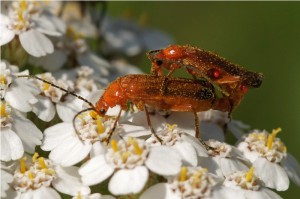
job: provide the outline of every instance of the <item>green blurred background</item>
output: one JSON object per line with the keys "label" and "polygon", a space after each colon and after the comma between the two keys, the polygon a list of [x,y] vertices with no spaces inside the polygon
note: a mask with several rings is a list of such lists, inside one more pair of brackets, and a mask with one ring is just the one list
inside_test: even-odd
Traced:
{"label": "green blurred background", "polygon": [[[126,13],[130,13],[135,20],[146,13],[148,17],[147,26],[158,29],[172,35],[177,44],[188,44],[216,52],[224,57],[253,71],[263,72],[265,77],[261,88],[249,91],[245,98],[233,115],[235,119],[241,120],[255,128],[271,131],[274,128],[280,127],[284,130],[278,135],[286,144],[289,152],[295,156],[298,161],[300,160],[300,103],[299,99],[300,95],[300,47],[300,2],[108,2],[108,15],[119,17]],[[288,191],[278,193],[285,199],[299,198],[300,189],[292,183]],[[148,72],[151,65],[145,55],[142,60],[136,63]]]}

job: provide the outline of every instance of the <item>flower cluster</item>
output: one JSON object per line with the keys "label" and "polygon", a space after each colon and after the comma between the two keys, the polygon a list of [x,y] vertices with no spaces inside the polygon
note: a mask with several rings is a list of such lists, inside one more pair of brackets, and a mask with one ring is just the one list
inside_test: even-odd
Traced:
{"label": "flower cluster", "polygon": [[[119,106],[111,107],[103,114],[94,107],[110,82],[121,76],[142,71],[128,62],[148,50],[158,49],[172,43],[172,38],[166,34],[143,26],[131,20],[117,19],[106,15],[103,8],[100,18],[93,15],[96,7],[105,6],[103,2],[95,6],[83,6],[84,3],[51,1],[43,2],[21,0],[11,2],[2,2],[0,21],[0,44],[2,48],[0,65],[1,173],[1,198],[42,198],[57,199],[66,197],[76,199],[150,198],[173,199],[215,199],[219,198],[254,199],[278,199],[282,198],[274,191],[284,191],[288,189],[290,180],[300,187],[300,167],[296,159],[287,152],[287,147],[277,136],[281,129],[275,129],[270,133],[264,130],[253,130],[241,121],[230,119],[227,112],[210,110],[198,113],[201,139],[195,137],[195,127],[193,114],[188,112],[171,112],[163,113],[153,107],[140,107],[140,103],[127,102],[128,111]],[[225,142],[225,134],[228,130],[237,138],[238,142],[235,146]],[[122,97],[122,93],[116,92],[115,97]],[[148,115],[140,109],[147,111]]]}

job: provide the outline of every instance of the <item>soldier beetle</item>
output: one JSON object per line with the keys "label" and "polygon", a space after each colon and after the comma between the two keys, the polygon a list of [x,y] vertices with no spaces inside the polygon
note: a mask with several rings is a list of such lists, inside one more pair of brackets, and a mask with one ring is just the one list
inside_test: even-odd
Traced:
{"label": "soldier beetle", "polygon": [[[248,87],[258,88],[261,85],[263,77],[262,73],[252,72],[236,64],[232,63],[212,52],[203,50],[202,49],[190,46],[171,45],[163,49],[150,51],[147,55],[152,62],[151,74],[163,76],[163,68],[169,70],[165,80],[162,84],[161,87],[162,92],[164,92],[168,79],[178,68],[184,68],[195,78],[200,77],[205,79],[211,83],[226,96],[229,96],[232,107],[230,113],[234,107],[236,107],[242,99],[247,90]],[[234,99],[235,96],[239,99]]]}
{"label": "soldier beetle", "polygon": [[[75,122],[75,118],[84,111],[93,110],[100,116],[104,117],[108,109],[119,105],[121,109],[111,130],[108,140],[108,143],[112,134],[115,129],[121,114],[122,110],[128,110],[128,102],[137,106],[138,109],[146,112],[147,120],[148,125],[151,131],[157,138],[160,141],[151,125],[149,114],[147,107],[150,107],[166,111],[191,112],[194,114],[195,124],[195,136],[200,139],[199,120],[196,112],[205,111],[212,109],[219,110],[224,112],[231,111],[231,102],[228,97],[218,98],[215,97],[215,91],[213,86],[209,82],[202,80],[178,78],[170,77],[166,83],[166,89],[162,94],[160,87],[165,80],[165,76],[147,75],[128,75],[118,78],[110,84],[95,105],[75,93],[66,90],[55,85],[50,82],[38,77],[34,76],[23,75],[18,77],[25,77],[34,78],[44,82],[62,90],[68,94],[70,94],[80,99],[89,104],[90,108],[83,110],[76,114],[73,120],[73,124],[76,131]],[[233,97],[239,102],[240,100],[238,95]]]}
{"label": "soldier beetle", "polygon": [[[216,98],[214,88],[210,83],[204,80],[199,80],[170,77],[166,83],[166,87],[165,92],[162,93],[160,87],[165,79],[163,76],[145,75],[127,75],[117,79],[111,83],[96,104],[96,111],[99,115],[104,116],[109,107],[113,107],[119,104],[123,110],[127,110],[128,101],[136,105],[139,110],[145,110],[148,124],[153,134],[155,135],[154,131],[152,128],[147,107],[152,107],[161,110],[165,110],[183,112],[191,112],[194,114],[195,122],[195,135],[198,139],[200,137],[199,122],[197,112],[204,111],[211,109],[219,110],[224,112],[231,111],[231,103],[228,97],[220,98]],[[239,101],[238,95],[236,98]]]}

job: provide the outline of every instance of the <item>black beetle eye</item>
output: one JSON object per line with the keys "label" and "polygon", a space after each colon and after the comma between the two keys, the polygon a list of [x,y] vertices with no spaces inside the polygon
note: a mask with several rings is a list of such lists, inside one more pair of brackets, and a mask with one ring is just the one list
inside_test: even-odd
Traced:
{"label": "black beetle eye", "polygon": [[161,66],[163,63],[163,61],[161,60],[157,60],[155,61],[156,65]]}
{"label": "black beetle eye", "polygon": [[100,111],[101,114],[105,114],[106,112],[107,111],[103,108],[101,108]]}

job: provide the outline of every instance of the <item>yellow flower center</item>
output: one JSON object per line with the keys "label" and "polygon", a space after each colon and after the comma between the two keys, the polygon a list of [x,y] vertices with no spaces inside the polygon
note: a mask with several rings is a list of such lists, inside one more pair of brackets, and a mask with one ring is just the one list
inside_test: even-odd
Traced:
{"label": "yellow flower center", "polygon": [[114,152],[117,152],[118,150],[118,145],[116,140],[112,140],[111,142],[111,146]]}
{"label": "yellow flower center", "polygon": [[32,162],[36,162],[38,157],[39,157],[39,155],[36,151],[32,157]]}
{"label": "yellow flower center", "polygon": [[274,129],[270,135],[268,135],[267,143],[267,147],[269,150],[272,149],[273,142],[276,136],[282,129],[280,128],[276,128],[278,129]]}
{"label": "yellow flower center", "polygon": [[42,169],[47,169],[48,168],[43,157],[39,157],[41,158],[38,158],[39,165],[40,165]]}
{"label": "yellow flower center", "polygon": [[1,74],[0,77],[0,84],[5,85],[7,84],[7,80],[5,75]]}
{"label": "yellow flower center", "polygon": [[245,178],[247,182],[250,182],[252,180],[254,171],[254,167],[252,166],[247,173]]}
{"label": "yellow flower center", "polygon": [[98,114],[96,118],[97,118],[97,130],[98,134],[101,134],[105,132],[105,128],[103,124],[103,122],[100,116]]}
{"label": "yellow flower center", "polygon": [[178,124],[173,124],[173,125],[166,123],[168,124],[166,124],[169,131],[173,131],[175,127],[176,129],[177,125]]}
{"label": "yellow flower center", "polygon": [[51,85],[47,83],[43,83],[43,90],[46,91],[50,88]]}
{"label": "yellow flower center", "polygon": [[27,174],[30,180],[34,180],[35,176],[34,173],[33,173],[29,171]]}
{"label": "yellow flower center", "polygon": [[28,158],[24,157],[20,159],[20,172],[24,174],[26,171],[26,159]]}
{"label": "yellow flower center", "polygon": [[84,35],[80,33],[75,31],[72,27],[68,26],[67,29],[66,34],[68,38],[75,40],[79,39],[84,38]]}
{"label": "yellow flower center", "polygon": [[178,180],[182,181],[186,181],[187,177],[187,171],[188,171],[187,167],[182,167],[180,171],[180,177],[179,175],[180,179]]}
{"label": "yellow flower center", "polygon": [[0,116],[2,117],[6,117],[7,116],[6,107],[6,103],[1,101],[0,105],[1,109]]}

